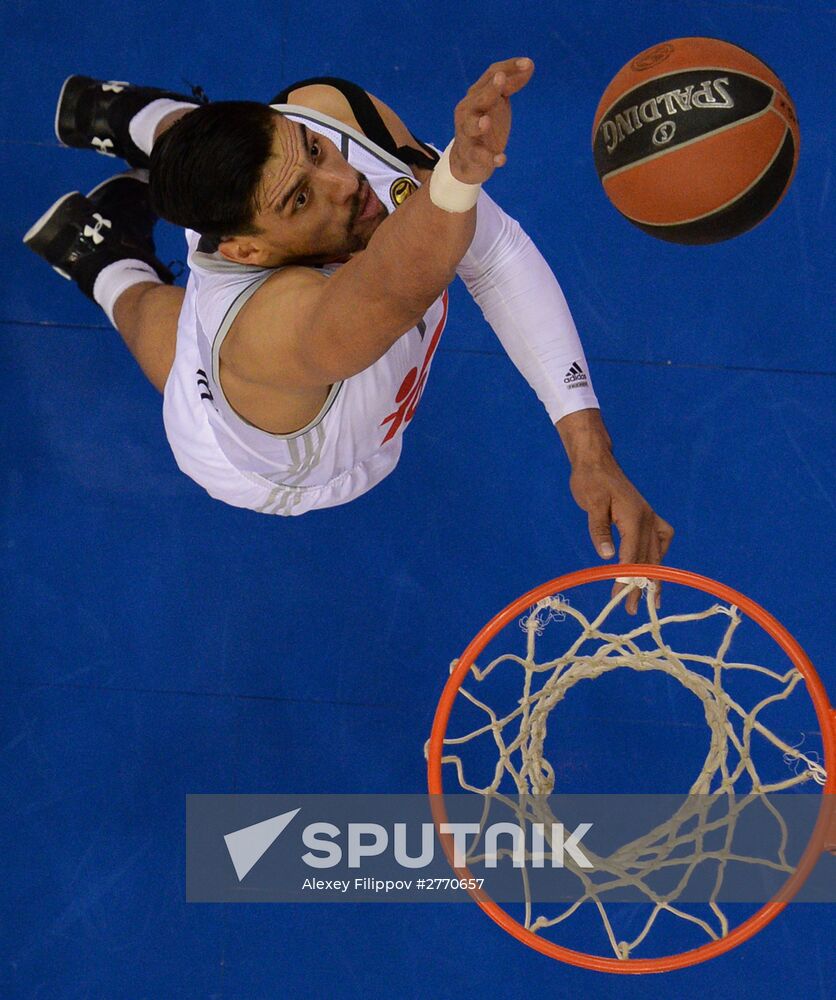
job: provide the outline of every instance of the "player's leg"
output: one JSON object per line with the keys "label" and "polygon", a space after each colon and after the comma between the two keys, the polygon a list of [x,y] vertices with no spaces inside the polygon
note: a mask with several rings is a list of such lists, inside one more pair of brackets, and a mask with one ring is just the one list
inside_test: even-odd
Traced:
{"label": "player's leg", "polygon": [[161,119],[177,111],[187,111],[206,101],[205,94],[197,87],[191,97],[149,87],[141,87],[122,81],[103,81],[75,75],[67,78],[60,93],[55,115],[55,134],[62,144],[77,148],[88,148],[107,155],[120,157],[134,167],[147,168],[153,138]]}
{"label": "player's leg", "polygon": [[99,304],[119,331],[129,349],[150,381],[161,391],[173,361],[178,319],[184,293],[182,289],[171,287],[174,275],[156,258],[152,232],[155,219],[148,200],[147,172],[132,171],[109,179],[85,196],[75,191],[58,200],[30,229],[23,241],[64,276],[74,281],[85,294]]}
{"label": "player's leg", "polygon": [[177,327],[185,291],[179,287],[156,283],[142,282],[128,287],[117,299],[113,309],[115,325],[127,347],[150,382],[162,393],[174,359]]}
{"label": "player's leg", "polygon": [[[155,256],[152,232],[155,219],[148,202],[147,176],[141,169],[111,179],[93,190],[85,199],[76,192],[57,201],[26,234],[25,242],[64,276],[74,279],[83,292],[103,307],[148,379],[162,392],[174,355],[177,325],[184,290],[168,286],[173,277]],[[103,81],[72,75],[62,85],[55,114],[55,134],[64,145],[91,149],[110,156],[120,156],[134,167],[146,167],[154,139],[179,117],[196,107],[206,97],[196,91],[192,98],[155,88],[139,87],[123,81]]]}

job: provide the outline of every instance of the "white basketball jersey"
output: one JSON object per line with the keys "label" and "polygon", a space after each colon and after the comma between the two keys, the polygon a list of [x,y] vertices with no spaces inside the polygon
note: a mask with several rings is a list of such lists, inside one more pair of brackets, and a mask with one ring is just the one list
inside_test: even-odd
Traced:
{"label": "white basketball jersey", "polygon": [[[219,356],[222,343],[241,308],[275,270],[234,264],[217,253],[201,252],[199,235],[187,230],[189,277],[178,327],[175,360],[165,387],[163,408],[166,433],[179,468],[220,501],[266,513],[292,515],[348,502],[372,488],[394,469],[400,456],[403,433],[418,405],[447,316],[447,291],[432,305],[418,325],[399,338],[389,350],[369,368],[333,386],[322,409],[307,426],[291,434],[273,434],[253,426],[234,411],[225,397],[219,380]],[[410,168],[355,130],[327,116],[298,106],[282,105],[276,108],[334,142],[351,165],[366,176],[378,198],[392,213],[417,184]],[[339,264],[318,269],[330,276]]]}

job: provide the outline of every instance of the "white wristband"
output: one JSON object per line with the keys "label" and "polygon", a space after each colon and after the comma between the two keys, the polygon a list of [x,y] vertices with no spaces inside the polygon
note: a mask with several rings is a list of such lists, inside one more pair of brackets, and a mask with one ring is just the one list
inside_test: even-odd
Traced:
{"label": "white wristband", "polygon": [[450,152],[453,145],[451,140],[433,171],[429,185],[429,195],[432,202],[441,210],[451,213],[463,213],[468,211],[476,205],[481,188],[481,184],[468,184],[460,181],[453,176],[449,166]]}

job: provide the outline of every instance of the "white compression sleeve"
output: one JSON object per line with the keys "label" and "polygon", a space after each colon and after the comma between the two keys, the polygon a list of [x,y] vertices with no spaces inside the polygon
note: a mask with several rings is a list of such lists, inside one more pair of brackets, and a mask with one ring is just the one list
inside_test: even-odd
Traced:
{"label": "white compression sleeve", "polygon": [[577,331],[563,293],[551,269],[534,244],[517,222],[504,213],[483,189],[477,204],[477,226],[475,236],[457,271],[510,358],[543,403],[553,423],[570,413],[599,405],[591,384],[588,367]]}

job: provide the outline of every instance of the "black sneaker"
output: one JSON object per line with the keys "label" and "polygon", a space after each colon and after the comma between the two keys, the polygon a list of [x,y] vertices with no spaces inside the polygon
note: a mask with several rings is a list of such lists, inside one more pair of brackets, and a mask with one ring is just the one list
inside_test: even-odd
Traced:
{"label": "black sneaker", "polygon": [[22,241],[50,264],[57,273],[76,283],[84,294],[92,299],[96,278],[105,267],[119,260],[138,259],[152,266],[163,282],[170,284],[175,280],[172,272],[156,258],[152,232],[156,218],[151,210],[148,197],[147,174],[143,171],[133,171],[110,178],[95,188],[86,197],[77,192],[68,193],[54,203],[29,230]]}
{"label": "black sneaker", "polygon": [[200,88],[193,88],[193,96],[186,96],[151,87],[139,87],[124,81],[102,81],[78,75],[72,75],[65,80],[60,93],[55,114],[55,135],[63,145],[76,148],[91,148],[105,155],[121,157],[134,167],[146,168],[149,164],[149,157],[133,143],[129,133],[129,125],[132,117],[153,101],[163,98],[196,104],[206,103],[207,99]]}

